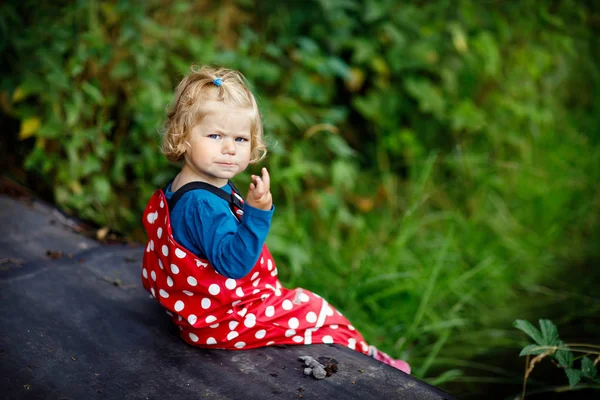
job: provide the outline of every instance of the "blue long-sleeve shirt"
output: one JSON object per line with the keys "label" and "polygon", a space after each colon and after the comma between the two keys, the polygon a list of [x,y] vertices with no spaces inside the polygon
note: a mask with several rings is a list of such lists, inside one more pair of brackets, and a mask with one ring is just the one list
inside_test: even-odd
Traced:
{"label": "blue long-sleeve shirt", "polygon": [[[178,201],[170,215],[172,230],[174,238],[178,243],[202,259],[207,259],[214,268],[221,274],[229,278],[238,279],[248,274],[257,261],[270,228],[274,207],[268,211],[261,210],[244,204],[244,214],[239,222],[231,210],[228,202],[206,190],[199,189],[186,192]],[[168,185],[165,194],[166,198],[170,199],[174,193]],[[228,184],[220,188],[230,194],[231,188]]]}

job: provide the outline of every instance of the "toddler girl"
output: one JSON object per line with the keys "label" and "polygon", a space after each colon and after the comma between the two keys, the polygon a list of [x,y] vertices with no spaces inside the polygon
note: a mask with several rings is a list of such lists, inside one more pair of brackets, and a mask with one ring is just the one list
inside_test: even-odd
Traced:
{"label": "toddler girl", "polygon": [[143,259],[142,284],[166,310],[180,330],[181,337],[189,344],[201,347],[227,349],[248,349],[276,344],[280,345],[336,343],[368,355],[408,373],[411,369],[406,362],[394,359],[365,342],[362,336],[343,315],[317,294],[301,288],[290,290],[283,287],[278,280],[276,264],[265,244],[274,208],[270,191],[270,177],[266,168],[262,168],[260,176],[252,175],[245,201],[230,180],[266,155],[261,117],[256,102],[241,73],[226,69],[207,67],[192,67],[192,71],[179,84],[165,125],[163,151],[170,161],[184,161],[181,171],[165,189],[155,191],[146,208],[142,219],[149,239]]}

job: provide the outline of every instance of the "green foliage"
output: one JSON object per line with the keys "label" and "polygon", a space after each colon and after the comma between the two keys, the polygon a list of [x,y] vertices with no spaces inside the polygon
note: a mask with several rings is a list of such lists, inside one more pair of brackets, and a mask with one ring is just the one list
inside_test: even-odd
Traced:
{"label": "green foliage", "polygon": [[575,368],[574,361],[574,356],[570,346],[559,340],[557,327],[549,320],[540,319],[539,322],[541,330],[539,330],[529,322],[524,320],[515,320],[514,326],[525,333],[534,340],[535,344],[531,344],[524,347],[519,356],[530,355],[539,355],[529,365],[525,377],[527,379],[533,368],[536,362],[547,356],[557,361],[559,367],[564,369],[568,379],[570,387],[573,388],[579,384],[583,378],[595,383],[600,383],[600,380],[596,378],[597,370],[593,360],[587,355],[596,355],[596,360],[600,360],[600,351],[593,349],[599,346],[584,345],[580,344],[572,346],[577,353],[588,353],[581,358],[580,368]]}
{"label": "green foliage", "polygon": [[[178,172],[159,152],[159,132],[174,86],[191,64],[221,64],[241,70],[251,82],[261,107],[270,146],[267,161],[277,210],[268,240],[285,284],[311,288],[342,310],[373,344],[412,363],[416,374],[438,383],[460,378],[464,360],[480,356],[494,347],[514,346],[517,340],[509,328],[516,314],[572,306],[580,318],[600,312],[598,297],[576,295],[560,280],[600,258],[600,194],[599,69],[592,52],[597,39],[590,24],[591,6],[572,0],[552,2],[401,1],[318,0],[297,2],[251,1],[95,1],[80,2],[4,3],[0,5],[3,59],[0,103],[4,117],[21,122],[20,136],[30,148],[22,166],[52,188],[57,204],[78,216],[142,240],[140,217],[148,197]],[[589,269],[576,286],[588,285],[593,294],[594,271]],[[561,365],[572,365],[568,350],[555,353]],[[552,331],[526,328],[548,340]],[[249,183],[247,174],[235,180],[242,189]]]}

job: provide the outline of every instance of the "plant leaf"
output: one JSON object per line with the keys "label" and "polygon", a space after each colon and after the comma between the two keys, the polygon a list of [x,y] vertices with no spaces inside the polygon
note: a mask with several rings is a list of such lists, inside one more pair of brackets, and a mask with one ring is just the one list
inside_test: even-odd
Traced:
{"label": "plant leaf", "polygon": [[19,134],[19,139],[24,140],[30,137],[40,128],[41,122],[39,118],[35,117],[29,117],[21,121],[21,128]]}
{"label": "plant leaf", "polygon": [[558,350],[555,354],[554,356],[559,363],[563,368],[572,368],[574,359],[573,354],[571,351],[565,349],[563,350]]}
{"label": "plant leaf", "polygon": [[590,378],[595,378],[597,373],[596,367],[595,367],[593,362],[592,359],[585,355],[582,359],[581,364],[581,368],[583,376]]}
{"label": "plant leaf", "polygon": [[519,356],[530,355],[536,355],[541,354],[548,350],[545,346],[541,346],[536,344],[532,344],[525,346],[521,351],[519,355]]}
{"label": "plant leaf", "polygon": [[544,319],[540,319],[539,322],[541,328],[541,332],[543,337],[544,343],[549,346],[556,346],[559,344],[559,340],[557,328],[550,320]]}
{"label": "plant leaf", "polygon": [[580,381],[583,374],[581,370],[576,369],[572,368],[567,368],[566,367],[565,372],[568,378],[570,387],[572,388],[577,385]]}
{"label": "plant leaf", "polygon": [[541,332],[529,322],[525,320],[516,320],[513,325],[518,329],[522,331],[532,338],[538,345],[544,345],[543,337]]}

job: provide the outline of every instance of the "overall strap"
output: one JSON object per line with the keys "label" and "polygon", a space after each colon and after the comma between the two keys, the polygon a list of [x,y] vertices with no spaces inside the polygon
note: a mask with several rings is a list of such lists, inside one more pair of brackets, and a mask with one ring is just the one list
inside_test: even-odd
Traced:
{"label": "overall strap", "polygon": [[[172,211],[179,200],[186,192],[199,189],[206,190],[227,201],[232,209],[235,205],[239,209],[243,208],[243,203],[234,195],[212,185],[204,182],[191,182],[186,184],[177,190],[168,201],[169,212],[173,212]],[[239,196],[239,192],[232,182],[228,181],[234,192]],[[164,191],[166,192],[166,187]]]}

